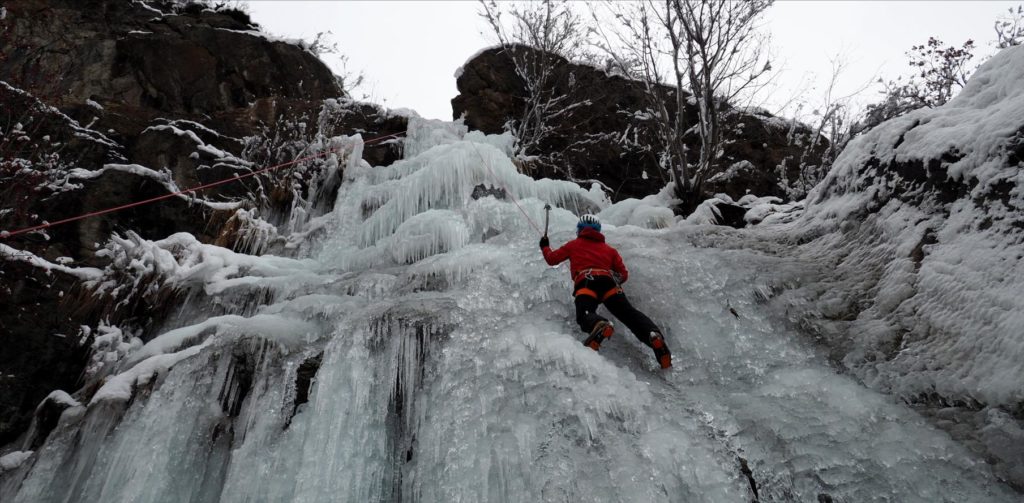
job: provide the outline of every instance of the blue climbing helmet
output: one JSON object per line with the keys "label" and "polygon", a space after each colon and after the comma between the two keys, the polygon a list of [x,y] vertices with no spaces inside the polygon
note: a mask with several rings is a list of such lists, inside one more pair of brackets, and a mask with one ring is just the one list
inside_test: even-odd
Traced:
{"label": "blue climbing helmet", "polygon": [[598,218],[591,214],[585,214],[580,216],[579,220],[577,224],[577,234],[585,228],[590,228],[598,232],[602,231],[601,230],[601,224]]}

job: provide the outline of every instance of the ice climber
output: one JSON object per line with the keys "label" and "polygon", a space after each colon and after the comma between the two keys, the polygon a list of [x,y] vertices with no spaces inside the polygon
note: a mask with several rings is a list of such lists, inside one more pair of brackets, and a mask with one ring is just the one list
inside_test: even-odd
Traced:
{"label": "ice climber", "polygon": [[555,250],[551,250],[549,240],[546,235],[540,239],[540,247],[546,262],[553,266],[570,259],[570,271],[574,284],[573,294],[575,298],[576,320],[582,330],[590,335],[582,343],[597,352],[602,342],[614,334],[614,325],[596,312],[598,306],[603,302],[610,313],[626,325],[640,341],[653,349],[655,357],[662,368],[671,368],[671,354],[660,331],[651,319],[631,305],[620,286],[628,279],[628,272],[620,255],[616,249],[605,243],[605,237],[601,232],[601,225],[596,215],[582,215],[577,224],[577,238]]}

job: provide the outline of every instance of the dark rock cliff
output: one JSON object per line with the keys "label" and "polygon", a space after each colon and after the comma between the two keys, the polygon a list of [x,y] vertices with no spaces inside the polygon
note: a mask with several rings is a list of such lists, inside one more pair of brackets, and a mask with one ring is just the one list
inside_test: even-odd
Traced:
{"label": "dark rock cliff", "polygon": [[[316,56],[299,45],[266,37],[242,12],[194,5],[120,0],[13,0],[5,2],[6,14],[0,28],[0,230],[13,230],[168,194],[174,188],[183,189],[243,174],[298,153],[287,142],[312,136],[362,133],[367,138],[404,131],[406,118],[390,116],[376,107],[346,100],[336,77]],[[178,197],[32,233],[1,239],[0,268],[0,446],[24,431],[37,404],[54,389],[77,390],[89,347],[80,326],[95,326],[101,313],[110,315],[80,291],[80,279],[58,269],[31,266],[19,252],[28,252],[48,261],[79,266],[103,266],[103,259],[94,255],[115,232],[132,231],[151,240],[187,231],[203,242],[233,246],[230,221],[234,208],[208,203],[236,200],[248,205],[270,180],[252,179],[207,189],[192,199]],[[373,164],[389,163],[400,153],[388,145],[366,147],[363,157]],[[166,312],[150,304],[130,313],[144,324],[156,324]],[[267,154],[253,158],[253,137]],[[287,195],[274,200],[287,210]]]}
{"label": "dark rock cliff", "polygon": [[6,61],[0,62],[0,69],[11,83],[41,97],[52,96],[57,107],[84,103],[88,98],[122,107],[147,108],[152,112],[208,114],[249,105],[255,99],[268,96],[314,100],[339,96],[341,91],[332,73],[312,54],[295,45],[263,37],[243,14],[197,9],[171,13],[143,3],[110,0],[54,1],[17,0],[5,3],[8,9]]}
{"label": "dark rock cliff", "polygon": [[[543,166],[533,175],[580,181],[598,180],[612,190],[614,201],[629,197],[641,198],[658,191],[668,183],[670,177],[659,166],[656,152],[649,147],[656,143],[649,123],[644,84],[588,66],[575,64],[553,55],[556,62],[553,88],[556,95],[567,95],[569,103],[579,104],[574,111],[553,122],[553,132],[532,155],[557,156],[559,170]],[[798,161],[803,148],[798,144],[812,133],[803,125],[795,124],[796,141],[791,133],[793,123],[763,112],[746,112],[734,109],[727,114],[725,127],[736,132],[735,141],[727,145],[719,165],[704,187],[705,196],[723,193],[737,199],[748,193],[787,199],[787,181],[799,178]],[[454,118],[463,117],[469,128],[499,134],[508,120],[522,116],[526,88],[505,49],[499,47],[483,51],[466,63],[457,79],[459,95],[452,100]],[[689,123],[696,123],[697,112],[695,104],[684,111]],[[699,150],[699,138],[694,134],[686,139],[693,153]],[[664,92],[671,94],[675,90],[665,87]],[[531,50],[517,45],[516,50]]]}

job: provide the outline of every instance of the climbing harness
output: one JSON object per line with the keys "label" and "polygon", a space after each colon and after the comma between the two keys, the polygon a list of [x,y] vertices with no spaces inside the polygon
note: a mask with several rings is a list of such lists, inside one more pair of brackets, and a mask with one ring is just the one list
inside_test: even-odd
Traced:
{"label": "climbing harness", "polygon": [[[573,279],[574,284],[579,282],[584,279],[591,280],[595,279],[596,276],[606,276],[611,278],[614,280],[616,279],[613,272],[609,270],[596,268],[590,268],[579,271]],[[618,284],[617,279],[616,282]]]}
{"label": "climbing harness", "polygon": [[603,302],[615,295],[619,293],[624,293],[621,287],[617,287],[608,290],[603,296],[599,296],[596,291],[585,287],[576,290],[573,296],[578,296],[583,295],[591,297],[599,300]]}
{"label": "climbing harness", "polygon": [[[139,201],[78,215],[53,222],[46,222],[42,224],[12,231],[0,232],[0,240],[23,234],[46,229],[60,225],[148,204],[180,196],[251,177],[261,174],[321,157],[344,150],[343,147],[328,149],[320,153],[300,158],[287,162],[275,165],[241,175],[234,176],[213,182]],[[407,131],[399,132],[370,139],[363,142],[364,145],[397,137],[406,133]]]}
{"label": "climbing harness", "polygon": [[574,285],[585,280],[593,280],[597,277],[608,277],[615,281],[616,286],[610,289],[602,295],[598,295],[598,293],[592,289],[585,287],[574,290],[574,296],[585,295],[603,302],[615,295],[619,293],[624,293],[613,272],[605,269],[590,268],[580,271],[573,280]]}
{"label": "climbing harness", "polygon": [[598,295],[594,290],[585,287],[573,292],[572,296],[577,297],[584,295],[600,300],[602,302],[609,299],[616,294],[621,293],[625,294],[622,287],[617,287],[610,289],[602,295]]}

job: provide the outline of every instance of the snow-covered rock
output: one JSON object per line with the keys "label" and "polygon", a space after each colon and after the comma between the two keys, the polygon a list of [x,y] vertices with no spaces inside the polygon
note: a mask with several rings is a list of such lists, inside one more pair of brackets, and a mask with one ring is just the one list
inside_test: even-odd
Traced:
{"label": "snow-covered rock", "polygon": [[[777,284],[773,293],[790,306],[790,312],[832,347],[833,356],[871,387],[894,394],[907,402],[935,408],[954,407],[961,411],[977,411],[982,426],[965,435],[976,447],[993,455],[1005,475],[1024,484],[1020,455],[1008,455],[1004,445],[1011,437],[1018,453],[1024,448],[1024,437],[1019,434],[1024,408],[1024,206],[1024,52],[1024,46],[1002,50],[977,70],[961,93],[943,107],[918,110],[885,123],[851,142],[822,183],[811,192],[803,217],[794,228],[803,256],[821,263],[820,282],[791,277],[789,285]],[[1013,416],[1015,421],[989,421]]]}
{"label": "snow-covered rock", "polygon": [[0,473],[13,470],[19,467],[28,459],[32,456],[33,451],[14,451],[0,457]]}
{"label": "snow-covered rock", "polygon": [[871,367],[872,380],[909,397],[935,393],[944,399],[1014,407],[1024,402],[1024,389],[1017,385],[1024,372],[1024,262],[1021,257],[1024,240],[1024,85],[1024,47],[1013,47],[997,54],[974,74],[961,94],[940,108],[918,110],[877,127],[851,143],[837,161],[833,170],[812,194],[806,212],[808,226],[844,226],[861,239],[836,244],[850,250],[840,267],[881,267],[882,274],[874,294],[874,308],[859,319],[867,322],[857,354],[847,363]]}
{"label": "snow-covered rock", "polygon": [[[607,187],[616,201],[629,198],[641,199],[658,192],[670,178],[660,159],[658,134],[653,124],[659,113],[650,107],[645,84],[586,64],[571,62],[557,55],[547,54],[554,71],[550,79],[553,97],[559,104],[554,119],[547,121],[543,141],[526,154],[542,162],[531,163],[537,177],[579,180],[582,184],[596,179]],[[737,108],[728,110],[722,128],[742,131],[724,146],[720,162],[702,189],[704,198],[723,191],[735,199],[749,193],[789,198],[791,190],[786,181],[799,179],[802,147],[790,138],[807,138],[816,133],[805,125],[776,118],[765,112]],[[504,132],[506,124],[524,116],[523,97],[529,93],[509,54],[517,51],[524,60],[539,57],[532,48],[515,45],[508,48],[498,46],[484,49],[470,57],[455,74],[459,95],[452,100],[454,117],[462,117],[471,128],[492,134]],[[697,107],[694,100],[684,113],[686,125],[696,124]],[[670,95],[676,91],[666,86],[658,91]],[[696,148],[697,138],[687,138],[690,148]]]}

